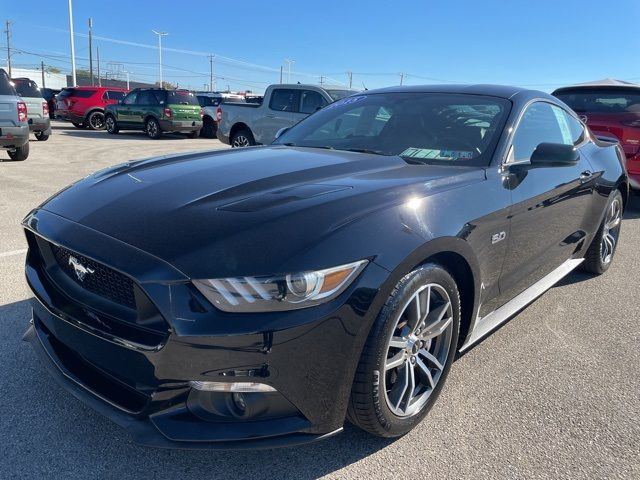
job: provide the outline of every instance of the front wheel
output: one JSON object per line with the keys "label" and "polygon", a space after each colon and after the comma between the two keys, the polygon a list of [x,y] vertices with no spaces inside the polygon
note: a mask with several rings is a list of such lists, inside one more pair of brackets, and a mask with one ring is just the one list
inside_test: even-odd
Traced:
{"label": "front wheel", "polygon": [[405,434],[417,425],[426,415],[437,398],[447,376],[455,355],[460,321],[460,301],[457,285],[449,273],[437,264],[429,263],[418,268],[401,279],[389,297],[370,332],[356,372],[347,414],[350,421],[367,432],[383,437],[395,437]]}
{"label": "front wheel", "polygon": [[105,123],[106,129],[109,134],[117,134],[119,131],[116,120],[115,119],[112,115],[107,115],[105,119]]}
{"label": "front wheel", "polygon": [[37,132],[36,131],[35,136],[38,141],[47,141],[49,137],[49,135],[42,132]]}
{"label": "front wheel", "polygon": [[158,122],[155,118],[151,118],[147,120],[145,126],[145,130],[150,139],[158,139],[161,137],[162,133],[160,126]]}
{"label": "front wheel", "polygon": [[585,260],[582,264],[583,270],[598,275],[606,272],[611,264],[619,239],[622,221],[623,203],[623,199],[620,191],[616,190],[610,198],[608,202],[603,220],[594,238],[585,255]]}
{"label": "front wheel", "polygon": [[8,151],[8,154],[11,160],[16,161],[23,161],[27,159],[29,155],[29,142],[28,142],[22,146],[15,149],[15,151]]}
{"label": "front wheel", "polygon": [[86,122],[91,130],[103,130],[105,127],[105,117],[103,112],[97,111],[93,111],[88,117]]}

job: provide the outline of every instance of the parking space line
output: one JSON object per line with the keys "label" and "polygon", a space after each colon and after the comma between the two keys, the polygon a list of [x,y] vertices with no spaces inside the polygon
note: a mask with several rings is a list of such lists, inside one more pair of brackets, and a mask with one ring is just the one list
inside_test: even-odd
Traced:
{"label": "parking space line", "polygon": [[4,252],[0,252],[0,258],[13,256],[17,255],[21,255],[26,253],[27,251],[26,247],[25,249],[22,249]]}

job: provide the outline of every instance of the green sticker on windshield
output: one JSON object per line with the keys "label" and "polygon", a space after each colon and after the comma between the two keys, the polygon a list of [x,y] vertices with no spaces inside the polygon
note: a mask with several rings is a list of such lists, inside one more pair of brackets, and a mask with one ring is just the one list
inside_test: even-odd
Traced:
{"label": "green sticker on windshield", "polygon": [[561,108],[552,105],[552,110],[555,116],[561,131],[563,143],[569,145],[573,145],[573,140],[570,128],[564,112]]}

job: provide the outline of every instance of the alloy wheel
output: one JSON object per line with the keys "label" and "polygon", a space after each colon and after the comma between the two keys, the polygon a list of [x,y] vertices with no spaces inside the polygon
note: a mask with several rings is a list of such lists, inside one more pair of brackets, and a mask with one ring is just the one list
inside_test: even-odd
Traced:
{"label": "alloy wheel", "polygon": [[250,146],[250,143],[247,137],[243,135],[239,135],[234,138],[232,146],[237,148],[238,147],[245,147]]}
{"label": "alloy wheel", "polygon": [[113,118],[111,117],[107,117],[105,121],[106,127],[106,129],[110,132],[112,132],[115,128],[115,122]]}
{"label": "alloy wheel", "polygon": [[103,128],[105,123],[103,114],[94,114],[89,117],[90,126],[95,130],[99,130]]}
{"label": "alloy wheel", "polygon": [[155,121],[149,121],[147,127],[147,132],[149,136],[153,138],[157,135],[158,131],[158,127]]}
{"label": "alloy wheel", "polygon": [[614,198],[606,213],[603,229],[600,253],[603,264],[608,264],[612,259],[619,235],[622,217],[622,210],[619,198]]}
{"label": "alloy wheel", "polygon": [[441,285],[431,283],[420,288],[399,311],[394,329],[389,340],[383,376],[386,402],[391,412],[400,417],[410,417],[420,412],[434,390],[442,375],[450,351],[453,328],[453,310],[449,294]]}

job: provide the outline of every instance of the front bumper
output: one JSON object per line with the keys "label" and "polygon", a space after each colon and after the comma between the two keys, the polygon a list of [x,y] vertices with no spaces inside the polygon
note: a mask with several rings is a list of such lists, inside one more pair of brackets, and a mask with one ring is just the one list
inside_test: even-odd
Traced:
{"label": "front bumper", "polygon": [[24,125],[16,126],[0,126],[0,148],[8,149],[10,148],[21,147],[29,141],[29,126],[25,123]]}
{"label": "front bumper", "polygon": [[51,125],[50,120],[47,116],[46,118],[30,118],[28,124],[29,122],[29,130],[32,132],[41,132],[47,135],[51,135]]}
{"label": "front bumper", "polygon": [[159,122],[162,131],[173,132],[187,132],[198,131],[202,129],[203,123],[202,121],[178,120],[160,120]]}
{"label": "front bumper", "polygon": [[[30,249],[27,257],[26,276],[36,298],[33,303],[33,324],[25,335],[60,383],[75,396],[126,429],[135,441],[146,445],[179,448],[253,448],[292,445],[316,441],[339,432],[342,428],[354,373],[363,345],[376,312],[373,301],[388,272],[371,263],[349,289],[331,303],[309,309],[275,314],[237,315],[220,312],[210,306],[181,274],[156,259],[103,235],[40,209],[27,218],[26,225]],[[46,239],[105,264],[104,255],[114,257],[109,266],[134,278],[138,303],[146,296],[145,311],[154,310],[169,323],[162,336],[134,338],[129,330],[140,327],[130,324],[123,330],[124,317],[112,319],[108,304],[76,301],[76,291],[62,289],[48,267],[40,268],[41,245]],[[272,386],[277,392],[263,402],[270,403],[265,412],[251,418],[240,419],[208,410],[208,395],[190,388],[189,380],[225,382],[242,381],[242,377]],[[152,313],[142,323],[151,326]],[[79,238],[89,248],[91,253],[78,244]]]}

